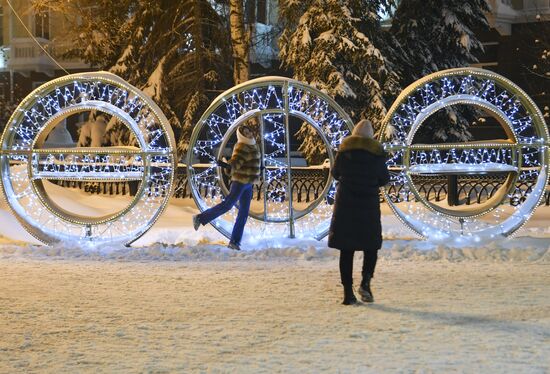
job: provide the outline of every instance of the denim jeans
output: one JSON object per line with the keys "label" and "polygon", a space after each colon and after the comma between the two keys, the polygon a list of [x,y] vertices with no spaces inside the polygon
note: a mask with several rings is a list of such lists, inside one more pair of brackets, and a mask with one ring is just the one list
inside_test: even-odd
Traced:
{"label": "denim jeans", "polygon": [[244,184],[233,181],[231,185],[229,193],[222,202],[203,212],[198,216],[199,222],[204,225],[227,212],[239,201],[239,208],[237,218],[233,228],[230,241],[236,244],[240,245],[244,229],[248,216],[251,200],[253,196],[253,184]]}

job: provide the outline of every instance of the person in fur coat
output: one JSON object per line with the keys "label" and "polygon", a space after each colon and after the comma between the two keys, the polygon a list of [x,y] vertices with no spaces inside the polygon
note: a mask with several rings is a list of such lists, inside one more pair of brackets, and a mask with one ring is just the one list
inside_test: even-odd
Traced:
{"label": "person in fur coat", "polygon": [[356,304],[357,300],[353,291],[353,280],[352,276],[354,251],[363,251],[362,281],[358,291],[364,302],[374,302],[370,282],[373,276],[377,260],[377,253],[382,244],[381,221],[379,194],[379,188],[389,182],[390,178],[386,163],[386,155],[382,146],[379,142],[373,139],[373,127],[369,120],[361,120],[355,127],[351,135],[343,140],[338,150],[332,172],[333,177],[339,182],[337,189],[328,239],[328,247],[340,249],[340,256],[339,265],[342,284],[344,288],[344,305]]}
{"label": "person in fur coat", "polygon": [[238,214],[232,232],[228,247],[232,249],[239,250],[245,226],[248,216],[251,200],[253,196],[253,184],[258,182],[260,176],[261,154],[255,140],[253,131],[247,125],[240,125],[237,131],[237,142],[233,149],[232,157],[228,162],[230,167],[231,183],[230,192],[222,202],[197,215],[193,216],[193,226],[197,231],[201,224],[205,225],[214,219],[226,213],[238,202],[239,206]]}

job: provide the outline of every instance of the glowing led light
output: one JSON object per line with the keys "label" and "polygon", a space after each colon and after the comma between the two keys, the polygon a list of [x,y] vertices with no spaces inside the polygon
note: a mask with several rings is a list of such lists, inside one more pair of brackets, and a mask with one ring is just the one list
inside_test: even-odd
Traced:
{"label": "glowing led light", "polygon": [[[193,196],[198,207],[203,211],[219,202],[227,192],[227,185],[216,163],[228,146],[229,140],[239,124],[254,120],[260,133],[260,147],[265,168],[262,174],[262,190],[255,192],[250,214],[251,219],[247,225],[256,239],[282,236],[323,238],[327,233],[332,211],[329,201],[334,200],[335,186],[329,172],[335,151],[345,136],[350,134],[353,125],[346,113],[329,97],[316,89],[291,79],[280,77],[266,77],[245,82],[223,93],[208,108],[193,131],[190,142],[190,151],[187,156],[188,175]],[[304,169],[324,169],[327,177],[324,189],[317,199],[307,204],[299,203],[293,199],[292,174],[301,168],[292,165],[292,158],[289,151],[290,139],[289,127],[291,120],[300,121],[313,127],[325,146],[330,163]],[[212,225],[229,238],[237,210],[233,209],[230,213],[215,220]],[[257,193],[262,195],[257,201]]]}
{"label": "glowing led light", "polygon": [[[48,244],[63,241],[84,244],[120,243],[129,244],[145,233],[154,223],[162,212],[172,192],[176,159],[174,135],[166,118],[157,105],[143,93],[115,75],[105,72],[94,72],[69,75],[51,81],[39,87],[25,98],[13,113],[1,139],[0,173],[5,198],[16,217],[29,233],[41,241]],[[75,181],[132,181],[141,182],[140,187],[130,204],[117,213],[99,218],[84,216],[65,210],[49,198],[44,183],[49,179]],[[99,148],[43,148],[44,141],[50,130],[70,115],[92,110],[107,113],[127,125],[137,141],[139,147]]]}
{"label": "glowing led light", "polygon": [[[433,240],[454,240],[461,243],[470,240],[478,242],[486,238],[511,235],[526,222],[540,202],[548,181],[548,149],[549,134],[541,113],[532,100],[517,86],[503,77],[492,72],[473,68],[459,68],[434,73],[414,83],[405,89],[393,104],[385,118],[380,137],[391,156],[388,163],[392,176],[391,184],[401,193],[400,203],[388,195],[389,188],[384,191],[387,202],[398,217],[417,234]],[[415,134],[429,116],[442,108],[457,104],[473,105],[484,109],[493,114],[503,127],[509,138],[480,142],[444,144],[412,144]],[[494,172],[507,173],[507,178],[503,187],[485,203],[460,209],[450,209],[433,204],[420,194],[413,182],[412,174],[479,174]],[[518,183],[536,177],[535,186],[529,191],[521,191]],[[518,205],[505,209],[501,206],[506,199],[518,200]],[[413,194],[417,203],[408,199],[409,192]]]}

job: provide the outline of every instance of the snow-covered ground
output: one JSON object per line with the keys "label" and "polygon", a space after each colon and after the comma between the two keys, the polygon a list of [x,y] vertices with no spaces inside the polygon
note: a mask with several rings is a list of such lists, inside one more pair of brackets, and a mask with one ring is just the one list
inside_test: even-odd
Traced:
{"label": "snow-covered ground", "polygon": [[[416,238],[385,209],[383,219],[385,240],[377,273],[373,283],[376,303],[348,307],[340,305],[342,289],[339,283],[337,251],[326,248],[326,240],[249,241],[245,236],[244,251],[236,252],[224,248],[227,240],[209,226],[195,232],[190,225],[191,215],[197,212],[189,199],[173,200],[160,221],[131,248],[103,248],[93,251],[62,245],[47,247],[35,244],[2,204],[0,209],[0,373],[25,372],[345,372],[443,372],[550,373],[550,207],[541,207],[515,239],[472,247],[457,248],[426,243]],[[70,202],[80,209],[98,210],[125,204],[113,198],[80,194]],[[361,255],[357,256],[355,276],[358,280]]]}

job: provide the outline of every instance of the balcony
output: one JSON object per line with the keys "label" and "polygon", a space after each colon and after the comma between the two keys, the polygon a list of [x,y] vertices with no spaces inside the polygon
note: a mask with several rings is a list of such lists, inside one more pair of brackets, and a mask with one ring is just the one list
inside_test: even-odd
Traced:
{"label": "balcony", "polygon": [[526,16],[530,17],[531,20],[533,16],[534,17],[539,16],[543,19],[549,20],[548,16],[550,15],[550,0],[521,0],[523,1],[515,0],[519,3],[521,3],[521,9]]}
{"label": "balcony", "polygon": [[[11,38],[10,53],[8,61],[8,68],[14,71],[24,74],[28,74],[32,71],[41,72],[53,76],[54,70],[58,67],[52,60],[36,43],[32,38]],[[49,45],[50,41],[42,38],[36,38],[40,44],[47,49]]]}

